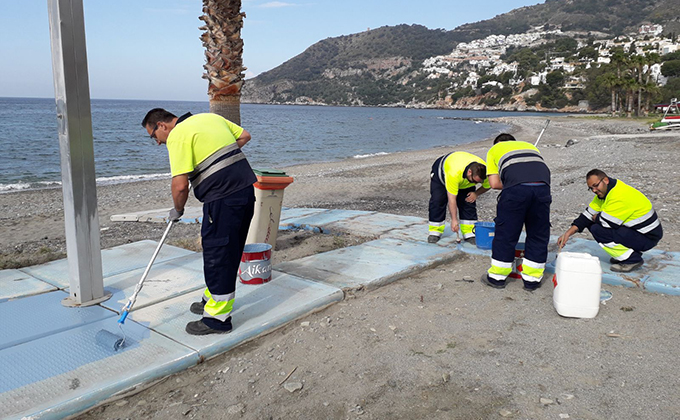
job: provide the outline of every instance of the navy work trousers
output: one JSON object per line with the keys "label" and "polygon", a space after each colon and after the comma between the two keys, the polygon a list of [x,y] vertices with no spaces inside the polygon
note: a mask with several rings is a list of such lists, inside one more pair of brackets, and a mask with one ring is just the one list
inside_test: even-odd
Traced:
{"label": "navy work trousers", "polygon": [[523,226],[526,228],[525,259],[542,264],[547,260],[547,249],[550,237],[550,208],[551,200],[550,186],[545,184],[533,185],[520,184],[502,190],[497,203],[497,215],[495,219],[495,232],[492,247],[492,259],[511,264],[515,258],[515,251]]}
{"label": "navy work trousers", "polygon": [[212,295],[226,295],[235,292],[236,282],[238,271],[250,224],[254,211],[254,188],[250,186],[221,199],[203,204],[203,218],[201,231],[203,252],[204,275],[207,288]]}
{"label": "navy work trousers", "polygon": [[633,250],[633,252],[630,257],[619,263],[628,264],[634,264],[643,261],[642,256],[642,252],[647,251],[651,249],[658,244],[659,239],[652,239],[634,229],[629,228],[625,226],[621,226],[615,229],[605,228],[598,223],[594,223],[588,228],[596,242],[604,244],[613,243],[622,245]]}

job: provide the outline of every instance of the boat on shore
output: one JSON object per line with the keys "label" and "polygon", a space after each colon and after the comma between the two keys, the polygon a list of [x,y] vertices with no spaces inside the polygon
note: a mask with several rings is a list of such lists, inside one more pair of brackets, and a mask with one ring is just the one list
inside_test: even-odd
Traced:
{"label": "boat on shore", "polygon": [[670,103],[666,108],[663,116],[659,122],[656,122],[650,125],[650,130],[665,130],[680,129],[680,110],[678,107],[678,98],[673,98]]}

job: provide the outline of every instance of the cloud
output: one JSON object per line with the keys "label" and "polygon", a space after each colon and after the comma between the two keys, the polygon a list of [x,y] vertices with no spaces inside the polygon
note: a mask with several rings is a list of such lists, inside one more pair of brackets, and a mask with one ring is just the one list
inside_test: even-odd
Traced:
{"label": "cloud", "polygon": [[266,3],[256,6],[259,8],[275,8],[290,7],[295,6],[295,4],[278,1],[274,1]]}

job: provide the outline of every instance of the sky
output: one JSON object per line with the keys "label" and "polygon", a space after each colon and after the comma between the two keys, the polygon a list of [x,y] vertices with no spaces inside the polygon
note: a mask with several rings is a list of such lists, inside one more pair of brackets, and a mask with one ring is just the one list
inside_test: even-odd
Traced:
{"label": "sky", "polygon": [[[89,76],[91,97],[98,99],[133,99],[207,101],[207,81],[203,79],[204,49],[200,40],[202,22],[198,18],[202,13],[202,0],[83,0]],[[462,24],[484,20],[520,7],[541,4],[544,0],[421,0],[417,2],[400,0],[242,0],[242,10],[246,15],[242,32],[244,43],[243,58],[247,79],[274,68],[297,55],[320,40],[398,24],[419,24],[432,29],[440,28],[450,30]],[[54,94],[47,0],[0,0],[0,97],[30,97],[53,98]]]}

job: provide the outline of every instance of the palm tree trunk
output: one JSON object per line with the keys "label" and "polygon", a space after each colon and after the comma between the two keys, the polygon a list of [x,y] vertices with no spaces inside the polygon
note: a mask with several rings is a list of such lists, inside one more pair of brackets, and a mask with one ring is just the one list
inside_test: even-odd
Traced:
{"label": "palm tree trunk", "polygon": [[203,0],[203,14],[199,19],[205,22],[205,26],[198,28],[205,31],[201,36],[205,52],[206,59],[204,78],[208,80],[208,94],[210,102],[210,112],[220,115],[236,124],[240,124],[240,104],[241,90],[245,77],[243,73],[246,69],[242,62],[243,42],[241,38],[241,31],[245,14],[241,12],[241,0]]}

